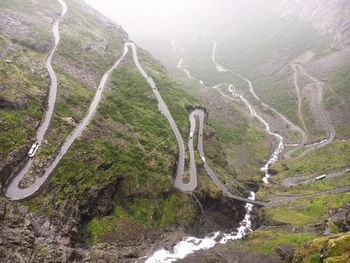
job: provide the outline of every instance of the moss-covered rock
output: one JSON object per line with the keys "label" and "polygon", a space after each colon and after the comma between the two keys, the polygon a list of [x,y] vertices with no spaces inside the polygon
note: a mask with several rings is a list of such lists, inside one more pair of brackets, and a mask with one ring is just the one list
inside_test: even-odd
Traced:
{"label": "moss-covered rock", "polygon": [[301,246],[298,247],[295,251],[293,259],[293,262],[349,262],[350,258],[350,232],[341,234],[318,238]]}

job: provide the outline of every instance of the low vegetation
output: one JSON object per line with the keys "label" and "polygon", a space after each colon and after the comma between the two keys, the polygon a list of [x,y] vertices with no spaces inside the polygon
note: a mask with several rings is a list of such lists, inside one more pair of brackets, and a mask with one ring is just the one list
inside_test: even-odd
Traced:
{"label": "low vegetation", "polygon": [[265,208],[268,217],[276,221],[291,225],[296,227],[300,227],[305,226],[309,224],[314,224],[320,221],[323,217],[327,216],[328,211],[332,208],[336,208],[340,207],[345,204],[350,200],[350,193],[342,193],[340,194],[332,194],[303,199],[290,202],[282,206],[270,207]]}
{"label": "low vegetation", "polygon": [[342,168],[347,167],[350,162],[350,141],[337,141],[335,142],[315,150],[309,153],[305,156],[301,158],[295,159],[289,159],[287,163],[288,170],[283,167],[283,161],[278,163],[272,167],[278,173],[278,177],[287,177],[314,174],[330,173],[342,170]]}
{"label": "low vegetation", "polygon": [[321,237],[309,242],[306,244],[297,248],[294,255],[293,262],[308,262],[312,263],[323,262],[348,262],[350,257],[350,233],[344,233],[346,234],[341,234],[323,237]]}
{"label": "low vegetation", "polygon": [[[11,42],[6,36],[0,36],[0,44],[6,46],[11,45],[7,53],[0,53],[2,60],[1,64],[0,93],[0,148],[3,158],[12,151],[19,148],[33,138],[37,124],[40,122],[42,115],[42,105],[45,98],[45,94],[48,88],[48,83],[43,69],[44,61],[44,56],[36,52],[18,44],[11,44]],[[33,68],[34,73],[28,72],[27,67]]]}
{"label": "low vegetation", "polygon": [[293,245],[298,245],[308,241],[312,240],[316,237],[312,234],[308,233],[292,233],[278,229],[272,228],[271,229],[261,230],[254,231],[245,238],[236,243],[243,245],[249,252],[256,253],[270,254],[275,252],[276,248],[280,245],[286,245],[284,244]]}

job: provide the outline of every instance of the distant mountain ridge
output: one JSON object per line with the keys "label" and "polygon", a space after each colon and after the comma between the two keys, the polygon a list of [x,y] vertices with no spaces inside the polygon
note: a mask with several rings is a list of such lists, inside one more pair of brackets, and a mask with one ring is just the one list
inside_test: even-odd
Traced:
{"label": "distant mountain ridge", "polygon": [[292,1],[286,0],[282,2],[280,9],[284,16],[289,15],[296,15],[300,18],[310,20],[316,28],[318,28],[321,32],[325,33],[333,38],[336,44],[341,44],[346,45],[350,44],[350,2],[346,0],[336,0],[332,1],[322,0],[296,0]]}

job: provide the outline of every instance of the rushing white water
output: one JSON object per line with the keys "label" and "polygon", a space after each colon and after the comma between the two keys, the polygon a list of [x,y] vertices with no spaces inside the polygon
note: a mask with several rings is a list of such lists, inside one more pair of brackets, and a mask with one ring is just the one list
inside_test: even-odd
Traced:
{"label": "rushing white water", "polygon": [[[218,244],[224,244],[231,240],[241,239],[244,236],[251,231],[251,212],[253,208],[253,204],[246,203],[245,207],[246,213],[238,228],[235,232],[225,233],[220,232],[220,231],[213,233],[202,239],[190,236],[185,238],[174,246],[172,250],[161,249],[157,251],[150,257],[146,261],[146,263],[167,263],[174,262],[180,259],[182,259],[198,250],[206,250],[211,248]],[[263,124],[265,132],[275,137],[278,141],[278,145],[267,162],[261,169],[265,173],[263,180],[267,184],[270,176],[268,172],[270,165],[277,161],[279,154],[284,150],[283,138],[282,136],[271,131],[270,125],[257,113],[251,105],[244,97],[233,90],[233,85],[229,85],[228,90],[231,93],[232,97],[237,97],[248,107],[251,115],[259,120]],[[229,70],[215,61],[215,54],[216,44],[215,42],[212,56],[212,60],[219,72],[229,72]],[[183,68],[183,59],[180,59],[178,63],[177,67],[185,72],[188,78],[200,81],[202,86],[204,82],[193,77],[188,70]],[[248,199],[255,200],[255,193],[251,191]],[[222,85],[220,83],[212,88],[217,89]],[[257,97],[253,89],[251,92]],[[222,93],[224,96],[228,96],[226,94]]]}
{"label": "rushing white water", "polygon": [[278,145],[273,152],[269,159],[261,169],[264,173],[264,175],[263,179],[264,183],[268,183],[268,178],[269,180],[270,175],[268,172],[268,168],[274,163],[278,160],[279,155],[283,150],[284,149],[283,138],[282,136],[276,133],[272,132],[269,123],[264,120],[254,109],[251,105],[243,96],[239,94],[234,92],[233,87],[232,85],[229,85],[228,90],[230,92],[233,97],[237,97],[247,106],[249,110],[251,115],[257,119],[262,123],[266,132],[267,133],[272,136],[276,138],[278,142]]}
{"label": "rushing white water", "polygon": [[[261,169],[264,173],[263,182],[268,184],[268,180],[271,176],[268,172],[269,167],[278,160],[279,155],[281,154],[284,149],[284,140],[282,136],[276,133],[271,131],[271,128],[268,122],[263,119],[254,109],[251,105],[242,95],[235,93],[233,89],[233,85],[229,85],[228,91],[231,93],[233,97],[237,97],[249,108],[250,114],[260,121],[263,124],[265,132],[276,138],[278,142],[278,145],[273,152],[269,159]],[[252,85],[251,81],[239,74],[231,71],[217,62],[215,58],[215,54],[217,45],[214,40],[214,44],[212,54],[212,60],[218,72],[230,72],[234,74],[244,80],[249,84],[249,89],[251,93],[257,100],[261,102],[264,107],[271,109],[272,108],[262,102],[255,92]]]}
{"label": "rushing white water", "polygon": [[189,79],[199,82],[200,85],[203,86],[204,86],[204,81],[196,78],[193,76],[191,74],[189,70],[183,67],[183,59],[180,59],[177,65],[177,68],[183,71]]}
{"label": "rushing white water", "polygon": [[183,59],[180,59],[177,65],[177,68],[180,69],[182,68]]}
{"label": "rushing white water", "polygon": [[293,130],[297,132],[301,135],[301,141],[295,149],[286,153],[285,158],[289,158],[290,155],[294,152],[302,147],[307,141],[307,136],[303,129],[302,130],[299,126],[292,122],[285,116],[274,108],[268,105],[262,101],[260,97],[256,94],[251,81],[245,77],[240,74],[229,69],[221,65],[216,61],[215,56],[217,45],[215,41],[214,42],[212,52],[212,60],[218,72],[228,72],[240,78],[246,82],[248,83],[250,93],[253,95],[256,100],[260,102],[262,106],[270,110],[274,113],[280,118]]}
{"label": "rushing white water", "polygon": [[[172,250],[160,249],[162,250],[157,251],[150,257],[146,261],[146,263],[167,263],[174,262],[180,259],[182,259],[198,250],[205,250],[209,249],[213,247],[217,244],[224,244],[231,240],[235,240],[240,239],[249,232],[251,231],[251,222],[250,218],[253,205],[247,203],[245,206],[246,213],[244,218],[235,232],[227,233],[222,233],[219,231],[211,234],[204,238],[198,238],[190,236],[185,238],[174,246]],[[255,200],[255,193],[251,191],[248,199]]]}
{"label": "rushing white water", "polygon": [[215,41],[214,40],[214,44],[212,52],[212,61],[214,64],[217,70],[217,71],[222,72],[229,72],[229,70],[225,67],[221,65],[218,63],[217,62],[215,58],[215,56],[217,45]]}

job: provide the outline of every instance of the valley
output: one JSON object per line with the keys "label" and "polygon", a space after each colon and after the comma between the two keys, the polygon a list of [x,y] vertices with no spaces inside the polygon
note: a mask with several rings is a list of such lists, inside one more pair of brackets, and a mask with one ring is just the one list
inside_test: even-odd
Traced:
{"label": "valley", "polygon": [[[349,58],[348,4],[340,0],[338,4],[312,0],[285,2],[268,0],[269,9],[259,2],[241,4],[242,20],[235,24],[236,18],[227,15],[220,3],[211,10],[213,16],[196,31],[189,27],[170,36],[160,34],[152,39],[152,32],[132,40],[123,28],[82,0],[33,1],[5,0],[0,3],[0,125],[0,262],[139,262],[156,263],[179,262],[349,262],[350,175]],[[223,17],[214,16],[219,9]]]}

